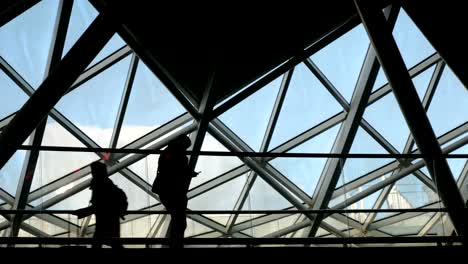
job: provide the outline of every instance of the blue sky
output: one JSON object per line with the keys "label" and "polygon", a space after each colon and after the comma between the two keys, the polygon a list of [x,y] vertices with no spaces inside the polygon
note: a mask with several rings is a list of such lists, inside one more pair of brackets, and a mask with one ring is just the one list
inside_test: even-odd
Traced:
{"label": "blue sky", "polygon": [[[85,132],[89,131],[91,137],[101,146],[108,147],[131,58],[127,57],[66,96],[55,107]],[[0,55],[36,89],[44,79],[46,63],[58,4],[55,0],[47,0],[41,2],[25,13],[0,29]],[[343,110],[342,108],[303,63],[295,68],[269,149],[273,148]],[[126,141],[119,142],[119,146],[139,137],[185,112],[183,108],[144,64],[140,61],[122,129]],[[363,26],[358,26],[311,57],[313,61],[349,103],[369,42]],[[281,83],[280,77],[219,117],[255,151],[259,150],[273,105]],[[446,66],[428,113],[435,133],[439,136],[468,120],[468,92]],[[366,109],[364,118],[380,132],[398,151],[402,151],[409,134],[409,130],[393,95],[389,94]],[[395,27],[394,35],[406,65],[409,69],[435,51],[402,10]],[[270,162],[294,183],[309,194],[313,193],[324,164],[325,159],[277,159]],[[98,14],[87,1],[75,1],[66,40],[64,55]],[[28,98],[4,73],[0,71],[0,88],[2,92],[0,99],[0,119],[19,109]],[[340,184],[345,183],[384,164],[387,160],[355,159],[347,161]],[[329,152],[340,126],[335,126],[322,134],[295,148],[291,152]],[[11,193],[15,193],[15,187],[24,155],[18,152],[0,172],[0,186]],[[260,180],[254,185],[250,200],[250,208],[263,209],[281,198],[274,190],[266,191],[265,183]],[[384,149],[360,128],[350,152],[357,153],[385,153]],[[115,35],[93,61],[92,65],[124,45],[123,39]],[[424,194],[423,185],[416,180],[408,179],[404,188],[412,188],[407,195],[418,205],[426,201],[413,193]],[[432,67],[413,79],[418,95],[422,98],[434,69]],[[386,83],[385,77],[380,71],[375,89]],[[455,171],[459,171],[460,161],[449,161]],[[284,201],[276,205],[289,206]],[[371,204],[374,198],[370,198],[366,205]],[[231,182],[232,186],[238,186],[238,182]],[[206,166],[213,162],[205,161]],[[462,153],[468,153],[465,147]],[[227,202],[219,207],[227,206]]]}

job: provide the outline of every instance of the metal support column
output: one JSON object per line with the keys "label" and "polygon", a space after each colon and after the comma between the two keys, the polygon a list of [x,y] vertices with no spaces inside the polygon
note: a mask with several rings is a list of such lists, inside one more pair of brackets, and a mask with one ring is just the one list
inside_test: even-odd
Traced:
{"label": "metal support column", "polygon": [[98,15],[98,16],[84,33],[59,64],[53,68],[51,73],[44,81],[30,98],[23,106],[0,135],[0,167],[1,169],[12,156],[18,148],[47,115],[53,107],[67,91],[73,83],[110,39],[115,32],[114,28],[109,22],[108,15],[110,15],[106,12]]}
{"label": "metal support column", "polygon": [[465,207],[464,202],[445,158],[442,157],[442,151],[423,107],[419,99],[415,88],[410,78],[391,31],[386,22],[380,9],[370,3],[358,0],[355,0],[356,7],[374,48],[375,48],[379,60],[390,84],[410,130],[421,153],[429,155],[424,158],[427,167],[438,188],[440,196],[459,235],[465,235],[465,220],[462,212]]}
{"label": "metal support column", "polygon": [[466,7],[462,1],[452,1],[448,2],[440,1],[402,1],[402,6],[427,39],[437,51],[461,82],[468,88],[468,70],[466,66],[466,62],[468,58],[466,50],[466,46],[467,42],[464,38],[460,38],[462,32],[456,30],[461,26],[466,24]]}
{"label": "metal support column", "polygon": [[[283,78],[272,112],[270,116],[269,122],[260,148],[260,152],[264,152],[268,151],[270,143],[277,121],[279,117],[282,106],[293,74],[294,68],[286,73]],[[250,190],[255,182],[257,175],[255,172],[251,171],[242,190],[236,203],[233,210],[241,210],[249,194]],[[234,214],[229,217],[226,227],[227,233],[229,233],[237,219],[238,214]]]}
{"label": "metal support column", "polygon": [[[68,1],[62,0],[59,4],[53,36],[45,72],[45,78],[60,61],[62,54],[69,22],[73,4],[73,1]],[[26,208],[28,197],[33,180],[35,170],[39,155],[39,151],[35,150],[33,151],[28,151],[25,158],[23,167],[17,189],[14,203],[12,209],[15,210],[21,210]],[[47,122],[47,118],[45,118],[34,131],[30,139],[30,144],[33,146],[40,146],[42,141]],[[18,234],[23,216],[22,214],[15,214],[12,218],[11,225],[10,236],[15,238]]]}
{"label": "metal support column", "polygon": [[[124,88],[122,98],[119,107],[114,127],[113,132],[110,143],[110,148],[116,148],[120,134],[121,128],[124,120],[125,114],[127,108],[128,102],[131,92],[139,61],[138,57],[133,53],[131,60],[126,82]],[[111,154],[111,158],[115,155]]]}
{"label": "metal support column", "polygon": [[40,1],[38,0],[2,0],[0,6],[0,27],[1,27],[27,10]]}
{"label": "metal support column", "polygon": [[[366,107],[380,67],[374,48],[369,46],[356,86],[355,90],[351,99],[350,109],[346,118],[339,131],[331,152],[334,153],[349,153],[350,150]],[[334,191],[341,174],[345,161],[341,159],[328,159],[317,186],[313,196],[314,204],[311,209],[326,209]],[[395,23],[399,8],[398,6],[393,6],[386,9],[388,16],[389,23],[393,25]],[[323,215],[318,215],[312,225],[309,235],[314,237],[323,218]]]}

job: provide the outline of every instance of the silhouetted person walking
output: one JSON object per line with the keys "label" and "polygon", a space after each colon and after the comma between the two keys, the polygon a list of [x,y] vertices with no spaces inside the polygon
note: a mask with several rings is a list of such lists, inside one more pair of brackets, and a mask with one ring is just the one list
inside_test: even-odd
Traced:
{"label": "silhouetted person walking", "polygon": [[186,228],[186,220],[187,194],[191,178],[198,174],[189,168],[188,159],[184,152],[191,146],[191,141],[186,135],[182,135],[169,142],[168,146],[160,156],[158,163],[158,172],[155,180],[153,184],[153,191],[159,195],[161,202],[169,213],[171,217],[169,229],[169,246],[173,248],[182,248],[183,244],[184,232]]}
{"label": "silhouetted person walking", "polygon": [[[94,248],[101,248],[102,242],[98,240],[105,238],[120,238],[120,223],[119,218],[123,219],[128,206],[126,194],[108,178],[107,168],[105,164],[98,162],[91,163],[92,178],[90,188],[92,190],[91,205],[88,207],[76,210],[76,214],[80,219],[95,213],[96,221],[96,226],[94,234],[95,241],[92,246]],[[115,243],[111,243],[112,248],[123,248],[121,243],[113,242]]]}

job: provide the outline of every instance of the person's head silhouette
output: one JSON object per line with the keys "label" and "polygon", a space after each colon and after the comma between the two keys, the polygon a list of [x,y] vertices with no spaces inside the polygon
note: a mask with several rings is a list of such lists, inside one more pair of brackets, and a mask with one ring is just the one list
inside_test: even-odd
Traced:
{"label": "person's head silhouette", "polygon": [[90,186],[91,184],[91,189],[99,185],[99,186],[106,183],[109,179],[108,180],[107,166],[104,164],[98,161],[91,163],[91,168],[92,178]]}
{"label": "person's head silhouette", "polygon": [[191,142],[189,137],[185,135],[181,135],[170,141],[168,145],[172,149],[185,150],[191,146]]}

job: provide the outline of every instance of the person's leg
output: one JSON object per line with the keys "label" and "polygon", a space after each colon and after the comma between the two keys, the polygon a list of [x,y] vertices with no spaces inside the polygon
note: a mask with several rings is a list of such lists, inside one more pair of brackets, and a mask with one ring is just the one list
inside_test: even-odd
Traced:
{"label": "person's leg", "polygon": [[182,248],[183,246],[183,241],[186,224],[185,213],[178,210],[171,215],[171,227],[169,233],[170,243],[170,247],[173,248]]}
{"label": "person's leg", "polygon": [[184,235],[186,227],[186,215],[185,213],[187,204],[187,200],[185,196],[184,196],[175,203],[175,207],[172,214],[171,215],[172,219],[171,224],[171,230],[170,234],[171,240],[171,245],[174,247],[181,248],[183,247],[183,243]]}
{"label": "person's leg", "polygon": [[101,227],[100,223],[96,222],[95,232],[94,232],[92,245],[90,246],[94,249],[95,248],[100,248],[102,247],[102,243],[100,242],[101,234]]}
{"label": "person's leg", "polygon": [[[120,238],[120,221],[118,217],[115,219],[114,219],[112,231],[112,236],[113,238],[118,239]],[[114,241],[111,243],[111,247],[114,249],[122,249],[124,248],[121,242],[119,241]]]}
{"label": "person's leg", "polygon": [[93,237],[93,241],[94,240],[91,246],[94,249],[100,248],[102,247],[102,243],[100,241],[100,236],[95,234]]}

